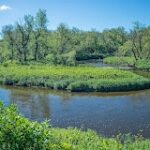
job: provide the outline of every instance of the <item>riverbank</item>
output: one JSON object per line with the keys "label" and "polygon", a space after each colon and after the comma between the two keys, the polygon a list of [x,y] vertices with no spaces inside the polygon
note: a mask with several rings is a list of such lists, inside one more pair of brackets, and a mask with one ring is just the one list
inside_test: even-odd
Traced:
{"label": "riverbank", "polygon": [[108,64],[116,66],[126,66],[131,67],[136,70],[139,70],[150,71],[150,60],[142,60],[134,61],[136,60],[132,57],[117,57],[113,56],[111,57],[107,57],[103,59],[103,62],[106,64]]}
{"label": "riverbank", "polygon": [[21,150],[34,149],[39,150],[44,149],[59,150],[81,150],[79,149],[86,150],[106,150],[106,149],[110,150],[114,149],[115,150],[121,150],[126,149],[131,150],[135,150],[139,149],[146,150],[150,147],[150,140],[145,140],[140,137],[122,136],[118,136],[115,138],[106,138],[99,136],[93,131],[88,131],[84,132],[80,130],[68,128],[69,129],[63,129],[50,127],[46,122],[43,123],[31,122],[28,120],[19,115],[17,111],[15,106],[12,105],[7,108],[4,107],[2,103],[0,103],[0,136],[1,134],[0,143],[0,149],[13,149],[18,150],[23,149]]}
{"label": "riverbank", "polygon": [[109,92],[124,91],[139,90],[146,89],[150,88],[150,80],[143,77],[135,74],[131,72],[112,68],[107,68],[85,67],[75,67],[57,66],[43,65],[39,66],[35,65],[30,66],[20,65],[10,65],[8,66],[0,66],[0,84],[5,85],[21,86],[32,87],[32,86],[43,87],[52,89],[67,90],[74,92],[78,92],[82,91],[87,92]]}
{"label": "riverbank", "polygon": [[129,66],[133,67],[135,63],[135,59],[131,57],[117,57],[113,56],[111,57],[107,57],[103,59],[103,61],[105,64],[109,64],[117,66]]}

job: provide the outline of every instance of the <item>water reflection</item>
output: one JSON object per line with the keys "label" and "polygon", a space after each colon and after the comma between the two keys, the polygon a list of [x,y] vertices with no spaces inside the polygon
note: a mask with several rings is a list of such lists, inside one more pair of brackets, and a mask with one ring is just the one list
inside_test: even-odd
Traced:
{"label": "water reflection", "polygon": [[0,99],[3,100],[5,105],[9,105],[11,103],[15,103],[22,115],[32,120],[42,121],[46,119],[51,120],[51,125],[58,127],[66,127],[70,126],[75,127],[82,128],[85,130],[88,128],[92,129],[106,136],[110,136],[118,134],[119,132],[124,133],[132,132],[133,134],[137,134],[141,129],[144,137],[150,137],[150,90],[140,91],[136,92],[116,93],[74,93],[59,91],[52,91],[44,89],[15,88],[7,87],[0,87]]}

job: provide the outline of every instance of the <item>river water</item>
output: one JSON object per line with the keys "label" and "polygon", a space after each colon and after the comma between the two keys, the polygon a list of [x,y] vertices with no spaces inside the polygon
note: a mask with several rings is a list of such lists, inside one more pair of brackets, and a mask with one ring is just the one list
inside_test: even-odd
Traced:
{"label": "river water", "polygon": [[[150,90],[138,91],[133,92],[113,93],[74,93],[61,91],[57,91],[45,89],[33,88],[12,87],[6,86],[0,86],[0,98],[4,103],[6,107],[12,103],[16,104],[21,114],[27,118],[41,122],[47,119],[49,120],[51,125],[55,127],[61,127],[65,128],[70,127],[75,127],[80,128],[84,130],[91,129],[95,131],[99,134],[109,137],[122,133],[142,134],[146,138],[150,138]],[[145,73],[144,75],[149,77],[149,73]],[[138,72],[139,75],[142,72]]]}

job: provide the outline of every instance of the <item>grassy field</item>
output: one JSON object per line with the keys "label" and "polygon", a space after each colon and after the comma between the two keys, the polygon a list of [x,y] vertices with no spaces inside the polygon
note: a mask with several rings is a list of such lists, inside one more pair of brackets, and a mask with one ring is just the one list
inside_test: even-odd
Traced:
{"label": "grassy field", "polygon": [[80,130],[68,128],[69,129],[63,129],[50,127],[48,123],[45,122],[43,123],[32,122],[19,115],[14,105],[8,106],[10,107],[5,108],[1,102],[0,104],[0,149],[3,150],[149,150],[150,148],[150,140],[145,140],[139,136],[138,137],[134,136],[135,137],[127,136],[118,136],[115,138],[105,138],[96,134],[94,131],[88,131],[84,132]]}
{"label": "grassy field", "polygon": [[74,67],[56,66],[44,65],[38,66],[34,65],[32,66],[14,65],[13,65],[5,67],[6,66],[0,66],[0,84],[7,85],[22,86],[26,86],[28,87],[32,86],[45,87],[53,89],[57,89],[75,91],[100,91],[104,92],[115,91],[123,91],[138,90],[145,89],[150,87],[150,80],[130,72],[116,69],[112,68],[105,68],[83,67]]}

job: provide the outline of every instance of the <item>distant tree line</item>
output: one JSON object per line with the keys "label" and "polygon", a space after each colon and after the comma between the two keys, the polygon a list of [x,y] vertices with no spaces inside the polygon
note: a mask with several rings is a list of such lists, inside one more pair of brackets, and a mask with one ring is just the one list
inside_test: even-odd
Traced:
{"label": "distant tree line", "polygon": [[101,58],[114,55],[119,56],[134,56],[135,60],[144,59],[150,59],[150,27],[146,27],[137,22],[134,25],[133,29],[128,32],[122,27],[115,28],[109,29],[105,29],[102,33],[95,30],[87,31],[83,31],[76,28],[71,29],[65,24],[61,23],[55,31],[48,30],[48,20],[46,10],[39,9],[35,17],[29,15],[25,15],[22,21],[18,22],[13,25],[7,25],[3,27],[2,32],[2,38],[0,41],[0,62],[11,61],[16,61],[21,63],[25,63],[33,61],[37,62],[41,62],[57,64],[71,65],[75,65],[77,60],[94,59]]}

